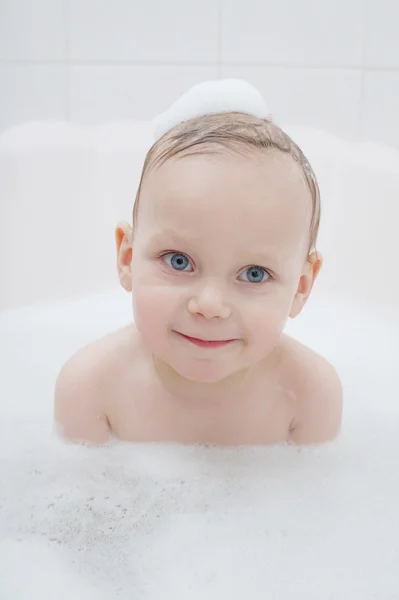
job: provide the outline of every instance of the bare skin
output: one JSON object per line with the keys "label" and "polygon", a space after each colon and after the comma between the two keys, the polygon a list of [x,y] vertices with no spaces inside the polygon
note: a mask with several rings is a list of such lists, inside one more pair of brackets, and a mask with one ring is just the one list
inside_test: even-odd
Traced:
{"label": "bare skin", "polygon": [[112,437],[131,442],[171,442],[227,445],[292,443],[303,444],[321,443],[335,438],[340,431],[342,415],[342,387],[334,367],[313,351],[282,333],[287,317],[295,318],[305,305],[322,264],[320,254],[307,254],[310,206],[309,191],[290,157],[260,154],[248,158],[230,156],[188,156],[179,160],[171,159],[148,174],[144,180],[135,232],[128,223],[120,223],[116,230],[119,278],[124,289],[132,295],[135,323],[94,342],[71,358],[58,376],[55,397],[55,417],[65,437],[82,442],[105,443]]}
{"label": "bare skin", "polygon": [[191,444],[240,445],[261,445],[287,443],[306,444],[321,443],[336,437],[340,431],[342,407],[342,390],[336,371],[327,361],[291,337],[284,335],[275,351],[272,364],[258,366],[244,390],[231,390],[230,394],[211,400],[205,396],[188,400],[166,391],[156,373],[153,361],[141,347],[134,324],[112,333],[82,349],[67,362],[59,376],[56,391],[56,421],[62,424],[63,435],[73,441],[103,444],[115,437],[123,441],[138,442],[170,442]]}

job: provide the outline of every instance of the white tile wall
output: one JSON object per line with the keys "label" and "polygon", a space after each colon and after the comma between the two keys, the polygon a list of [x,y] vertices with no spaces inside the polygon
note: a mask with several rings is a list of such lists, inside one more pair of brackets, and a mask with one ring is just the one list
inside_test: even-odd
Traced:
{"label": "white tile wall", "polygon": [[293,122],[325,128],[345,137],[387,142],[399,146],[399,88],[399,0],[220,0],[42,0],[0,0],[0,130],[27,120],[52,118],[94,122],[125,118],[149,118],[164,108],[188,87],[201,80],[218,77],[245,77],[261,89],[279,122]]}
{"label": "white tile wall", "polygon": [[67,112],[66,77],[66,67],[62,65],[35,65],[19,64],[9,65],[0,63],[0,132],[9,127],[28,121],[52,119],[63,120]]}
{"label": "white tile wall", "polygon": [[218,75],[217,67],[181,66],[158,65],[154,66],[139,66],[119,65],[117,66],[71,66],[69,80],[70,98],[70,116],[73,121],[93,123],[105,121],[116,115],[120,118],[133,119],[139,117],[150,120],[155,115],[163,111],[185,91],[191,86],[204,80],[216,79]]}
{"label": "white tile wall", "polygon": [[399,148],[399,70],[395,72],[384,71],[370,72],[365,75],[364,98],[365,109],[364,128],[363,139],[386,143]]}
{"label": "white tile wall", "polygon": [[372,67],[387,67],[399,69],[399,4],[398,0],[366,0],[366,17],[365,54],[366,64]]}
{"label": "white tile wall", "polygon": [[67,56],[67,25],[65,16],[65,0],[0,0],[0,60],[38,60],[51,61],[65,60]]}
{"label": "white tile wall", "polygon": [[262,63],[270,65],[329,66],[360,66],[362,58],[362,48],[364,24],[363,19],[363,0],[281,0],[277,1],[273,0],[222,0],[221,52],[222,61],[238,63]]}
{"label": "white tile wall", "polygon": [[218,3],[214,0],[147,0],[138,2],[137,0],[69,0],[69,40],[70,58],[76,60],[117,61],[154,61],[159,63],[172,62],[209,62],[215,64],[217,60],[218,44]]}
{"label": "white tile wall", "polygon": [[236,77],[245,79],[260,90],[276,123],[281,124],[297,124],[313,126],[327,129],[347,138],[356,139],[360,133],[361,81],[361,75],[359,70],[296,68],[253,67],[237,66],[222,66],[221,72],[223,77]]}

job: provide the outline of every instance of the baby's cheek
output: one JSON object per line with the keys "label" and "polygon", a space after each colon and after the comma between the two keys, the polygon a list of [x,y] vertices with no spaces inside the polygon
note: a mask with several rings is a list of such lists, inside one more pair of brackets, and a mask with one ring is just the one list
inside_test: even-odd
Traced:
{"label": "baby's cheek", "polygon": [[154,309],[157,303],[154,297],[146,287],[140,286],[135,287],[137,288],[133,288],[132,296],[133,304],[133,310],[135,318],[136,323],[148,323],[152,318],[156,317],[156,311],[154,314]]}
{"label": "baby's cheek", "polygon": [[138,329],[147,342],[152,344],[160,339],[167,327],[168,317],[168,308],[167,303],[161,292],[162,290],[146,285],[137,285],[133,290],[132,295],[134,319]]}
{"label": "baby's cheek", "polygon": [[267,341],[272,344],[279,338],[284,328],[287,319],[288,309],[283,304],[271,302],[263,302],[260,306],[252,307],[252,311],[248,311],[248,318],[247,322],[250,330],[251,330],[253,338],[259,338],[263,343]]}

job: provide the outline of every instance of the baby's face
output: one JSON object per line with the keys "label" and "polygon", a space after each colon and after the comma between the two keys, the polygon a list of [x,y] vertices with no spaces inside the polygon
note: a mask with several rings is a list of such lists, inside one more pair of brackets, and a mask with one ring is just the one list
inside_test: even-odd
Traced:
{"label": "baby's face", "polygon": [[[291,158],[280,153],[260,154],[243,157],[225,153],[221,155],[201,155],[170,159],[163,165],[149,172],[143,181],[137,227],[134,236],[131,269],[135,322],[144,342],[158,360],[165,362],[183,377],[197,381],[217,381],[266,358],[278,343],[291,308],[306,260],[311,212],[311,196],[300,171]],[[224,344],[202,344],[194,339],[209,342],[224,341]]]}

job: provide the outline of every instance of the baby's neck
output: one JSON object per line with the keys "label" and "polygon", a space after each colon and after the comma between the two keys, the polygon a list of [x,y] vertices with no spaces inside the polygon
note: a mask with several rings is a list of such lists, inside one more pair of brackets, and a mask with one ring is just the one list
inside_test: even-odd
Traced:
{"label": "baby's neck", "polygon": [[153,363],[157,379],[168,394],[177,400],[196,403],[205,401],[208,407],[222,407],[227,401],[230,406],[233,402],[245,403],[245,399],[250,397],[252,391],[267,375],[269,364],[266,360],[234,373],[223,379],[213,382],[199,382],[190,380],[185,378],[180,375],[164,362],[153,357]]}

